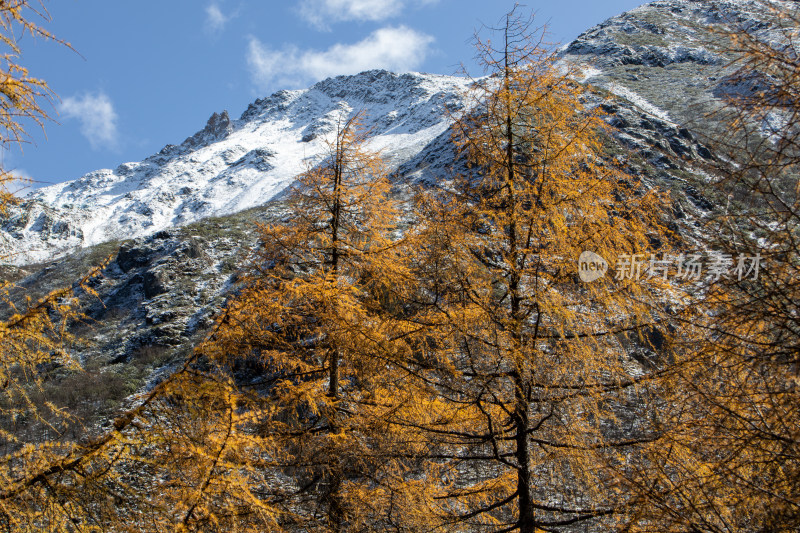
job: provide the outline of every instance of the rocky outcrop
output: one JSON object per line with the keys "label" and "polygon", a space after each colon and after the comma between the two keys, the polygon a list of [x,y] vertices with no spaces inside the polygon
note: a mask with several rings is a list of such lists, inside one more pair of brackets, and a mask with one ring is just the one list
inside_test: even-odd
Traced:
{"label": "rocky outcrop", "polygon": [[214,112],[208,120],[205,128],[185,140],[181,147],[191,149],[195,149],[226,138],[234,129],[226,109],[220,114]]}
{"label": "rocky outcrop", "polygon": [[729,65],[734,58],[729,49],[729,42],[721,31],[725,26],[736,31],[756,32],[767,36],[777,23],[772,12],[765,8],[764,3],[747,0],[658,0],[612,18],[586,31],[560,52],[563,61],[582,67],[586,81],[607,90],[619,98],[661,119],[701,132],[714,130],[714,112],[719,109],[725,92],[732,90],[721,81],[732,72]]}
{"label": "rocky outcrop", "polygon": [[[254,222],[264,215],[263,210],[175,229],[161,231],[149,237],[124,242],[112,251],[112,259],[93,288],[98,292],[98,298],[90,299],[85,313],[92,330],[88,335],[92,342],[82,356],[112,364],[126,362],[143,348],[150,346],[185,348],[210,325],[215,314],[221,309],[234,280],[237,268],[256,245],[256,236],[252,229]],[[78,255],[67,258],[64,268],[75,272]]]}

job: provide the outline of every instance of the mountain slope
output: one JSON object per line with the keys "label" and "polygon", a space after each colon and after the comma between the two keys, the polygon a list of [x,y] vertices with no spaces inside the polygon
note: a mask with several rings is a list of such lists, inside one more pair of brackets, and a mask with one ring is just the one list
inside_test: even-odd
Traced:
{"label": "mountain slope", "polygon": [[[333,78],[302,91],[283,91],[253,103],[237,121],[224,114],[213,114],[206,127],[177,146],[169,146],[144,161],[93,172],[75,181],[40,189],[3,219],[0,235],[0,253],[11,254],[21,269],[6,268],[2,277],[15,280],[33,297],[74,281],[75,276],[109,256],[112,260],[95,286],[99,296],[88,302],[85,321],[74,331],[86,344],[74,347],[88,367],[101,369],[80,380],[97,379],[97,389],[107,380],[125,384],[124,391],[136,390],[169,370],[202,336],[236,284],[238,270],[243,267],[258,238],[252,223],[281,216],[282,203],[274,200],[299,171],[322,152],[324,138],[342,114],[365,108],[375,135],[373,147],[382,148],[400,181],[430,181],[445,175],[454,160],[446,109],[465,106],[468,81],[462,78],[374,71]],[[692,187],[692,176],[701,176],[705,161],[714,155],[685,124],[714,129],[713,118],[704,114],[717,108],[726,91],[741,90],[727,81],[726,66],[731,59],[721,42],[714,46],[712,28],[724,20],[737,20],[763,33],[773,31],[768,12],[755,11],[753,1],[657,1],[597,25],[561,50],[561,60],[581,66],[589,83],[606,90],[610,98],[590,97],[607,112],[611,131],[605,151],[645,181],[677,191],[676,226],[691,241],[692,218],[715,208]],[[95,382],[81,382],[80,393],[69,380],[62,383],[79,404],[95,405]],[[62,260],[42,265],[29,263],[63,256]]]}
{"label": "mountain slope", "polygon": [[[702,128],[709,125],[703,120],[719,108],[722,98],[741,88],[732,86],[728,77],[731,72],[729,64],[736,57],[729,52],[730,42],[721,29],[726,25],[757,34],[764,39],[779,38],[777,30],[779,20],[763,3],[750,0],[657,0],[612,18],[586,31],[562,49],[563,60],[585,66],[586,72],[585,81],[604,88],[639,107],[653,116],[679,124]],[[772,0],[776,4],[797,3],[792,0]]]}

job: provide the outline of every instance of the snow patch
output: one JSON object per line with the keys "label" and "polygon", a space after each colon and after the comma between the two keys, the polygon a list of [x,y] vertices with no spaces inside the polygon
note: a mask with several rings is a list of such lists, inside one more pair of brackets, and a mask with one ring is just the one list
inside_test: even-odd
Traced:
{"label": "snow patch", "polygon": [[660,119],[668,122],[672,122],[672,120],[667,112],[659,108],[647,101],[647,100],[628,88],[614,82],[612,82],[601,85],[605,88],[616,95],[626,99],[633,104],[642,110]]}

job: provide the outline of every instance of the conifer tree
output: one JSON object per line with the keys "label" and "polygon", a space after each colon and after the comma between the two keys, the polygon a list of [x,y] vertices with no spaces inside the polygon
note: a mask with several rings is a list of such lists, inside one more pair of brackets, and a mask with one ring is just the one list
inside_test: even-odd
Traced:
{"label": "conifer tree", "polygon": [[[19,0],[0,2],[0,46],[3,50],[0,54],[0,145],[7,150],[13,145],[20,145],[28,140],[26,124],[31,123],[41,126],[50,118],[46,106],[51,103],[54,95],[45,81],[31,76],[28,69],[18,61],[21,51],[19,39],[27,34],[68,45],[56,38],[37,21],[49,21],[49,16],[42,0]],[[16,201],[11,188],[19,179],[7,169],[0,169],[0,213],[4,212],[5,206]]]}
{"label": "conifer tree", "polygon": [[[45,418],[59,415],[59,408],[48,402],[36,407],[30,393],[41,385],[42,367],[49,365],[59,365],[76,368],[78,364],[63,346],[68,337],[67,326],[79,316],[77,293],[94,294],[87,281],[98,274],[99,269],[94,269],[90,274],[77,281],[72,288],[57,289],[39,298],[30,297],[21,289],[5,279],[0,279],[0,419],[5,427],[9,427],[8,422],[23,418],[39,420],[47,425]],[[29,139],[26,129],[30,124],[42,126],[50,118],[46,107],[51,104],[54,95],[45,81],[31,76],[27,68],[19,62],[21,51],[19,40],[26,34],[70,46],[49,33],[41,24],[50,20],[43,3],[39,1],[20,0],[0,3],[0,134],[0,146],[4,149],[21,145]],[[13,190],[21,181],[12,171],[0,167],[0,216],[5,215],[9,207],[19,202]],[[18,436],[0,427],[0,443],[15,449],[19,444]],[[10,257],[0,257],[0,262],[7,262]]]}
{"label": "conifer tree", "polygon": [[[53,359],[52,354],[66,363],[69,358],[60,348],[59,339],[65,330],[55,317],[73,316],[74,312],[70,299],[71,290],[57,291],[37,302],[28,301],[26,305],[15,304],[10,292],[14,286],[3,279],[0,283],[0,297],[5,305],[0,331],[0,383],[3,394],[12,397],[10,404],[30,404],[24,385],[25,378],[37,375],[36,366]],[[21,36],[27,33],[55,41],[53,36],[37,23],[37,19],[49,20],[43,3],[23,1],[0,3],[0,45],[3,49],[0,59],[0,145],[7,150],[13,145],[20,145],[27,139],[26,120],[41,125],[49,118],[46,108],[53,96],[45,81],[29,76],[28,69],[19,63],[20,48],[17,33]],[[17,180],[14,173],[0,167],[0,214],[5,214],[8,207],[18,202],[11,188]],[[0,405],[0,414],[14,416],[13,412],[5,412]],[[13,436],[3,435],[4,440]],[[0,258],[4,262],[10,258]]]}
{"label": "conifer tree", "polygon": [[[13,429],[18,421],[37,424],[44,429],[43,434],[57,434],[66,418],[60,406],[48,401],[37,401],[33,398],[41,389],[48,368],[58,367],[79,370],[79,363],[66,347],[71,338],[67,329],[80,317],[81,295],[95,295],[90,282],[101,272],[102,264],[68,287],[55,290],[36,299],[6,279],[0,280],[0,441],[0,487],[13,490],[19,481],[27,479],[52,462],[58,462],[74,445],[68,442],[26,442]],[[50,20],[44,3],[37,0],[0,1],[0,144],[4,149],[28,141],[27,129],[31,124],[41,126],[50,119],[47,108],[55,96],[44,80],[33,77],[20,61],[22,50],[19,42],[26,34],[69,46],[46,30],[42,25]],[[35,530],[40,524],[41,510],[32,510],[26,500],[10,503],[0,500],[0,528],[9,531]],[[11,188],[19,186],[19,178],[10,169],[0,168],[0,217],[18,200]],[[10,257],[1,257],[0,262],[7,262]]]}
{"label": "conifer tree", "polygon": [[665,288],[659,279],[615,279],[613,271],[589,284],[578,280],[578,257],[587,249],[611,261],[622,254],[648,254],[656,242],[666,243],[659,207],[666,200],[601,157],[602,123],[597,110],[584,107],[585,89],[555,65],[554,58],[533,41],[529,23],[510,14],[502,30],[502,46],[478,42],[489,76],[475,82],[476,108],[457,121],[455,141],[468,168],[435,191],[424,192],[417,203],[420,234],[399,239],[394,234],[402,217],[379,156],[369,151],[359,114],[339,121],[324,158],[303,173],[287,196],[285,218],[261,228],[262,243],[252,267],[208,338],[182,368],[146,394],[103,435],[45,459],[24,449],[0,493],[0,525],[8,530],[355,531],[488,530],[534,532],[614,517],[628,502],[607,465],[625,458],[626,450],[654,438],[650,426],[631,422],[650,368],[628,356],[631,348],[653,351],[659,316],[652,303]]}
{"label": "conifer tree", "polygon": [[645,496],[640,529],[666,531],[793,531],[800,527],[800,395],[797,385],[800,340],[797,304],[800,299],[800,188],[800,121],[800,18],[792,2],[759,2],[755,5],[777,24],[765,32],[751,30],[748,22],[733,22],[717,35],[734,60],[723,73],[726,84],[753,89],[731,94],[712,118],[724,124],[724,130],[704,139],[719,157],[704,180],[704,192],[719,206],[702,228],[707,246],[727,262],[726,274],[708,288],[689,310],[693,313],[682,325],[687,364],[682,367],[661,412],[667,432],[661,446],[653,448],[640,470],[636,488]]}
{"label": "conifer tree", "polygon": [[613,474],[602,466],[623,447],[654,438],[647,428],[623,419],[622,405],[634,405],[638,383],[648,372],[627,354],[631,346],[651,347],[639,334],[653,331],[659,315],[655,303],[666,286],[657,278],[616,279],[613,272],[589,284],[578,280],[578,258],[586,250],[612,261],[619,256],[650,257],[655,242],[667,243],[661,208],[666,199],[603,159],[601,142],[604,125],[597,110],[585,107],[586,90],[558,65],[526,20],[511,12],[499,31],[499,43],[477,39],[478,58],[484,62],[487,76],[474,82],[475,110],[457,121],[455,140],[468,169],[421,199],[420,289],[413,322],[427,326],[418,343],[413,373],[418,387],[394,414],[393,423],[429,438],[429,507],[444,529],[533,532],[568,526],[616,514],[626,498],[614,490]]}
{"label": "conifer tree", "polygon": [[385,375],[381,363],[370,354],[370,344],[387,334],[380,310],[392,300],[397,288],[404,284],[404,261],[397,253],[399,244],[391,237],[400,217],[399,203],[391,198],[390,186],[381,157],[367,148],[368,133],[361,124],[363,113],[340,119],[322,160],[300,176],[286,198],[286,214],[281,222],[261,227],[263,246],[259,253],[257,272],[247,280],[247,287],[229,309],[227,326],[216,335],[207,352],[216,360],[236,365],[245,354],[268,375],[268,409],[262,418],[265,433],[281,441],[305,492],[306,505],[323,509],[332,531],[341,530],[359,512],[345,486],[348,476],[358,476],[367,452],[359,448],[375,423],[359,405],[362,401],[376,394]]}
{"label": "conifer tree", "polygon": [[304,173],[284,198],[285,217],[260,228],[263,242],[238,294],[232,299],[211,335],[185,365],[143,398],[137,407],[115,420],[113,430],[67,453],[51,464],[31,458],[30,475],[18,474],[0,494],[0,508],[14,528],[61,524],[93,524],[125,531],[125,524],[147,524],[147,529],[215,530],[224,531],[369,529],[373,517],[384,516],[385,482],[394,471],[381,462],[379,450],[389,435],[380,414],[392,382],[386,362],[403,356],[392,353],[390,324],[382,312],[398,301],[398,291],[405,283],[405,263],[398,253],[400,242],[391,236],[400,216],[381,157],[367,148],[368,134],[361,126],[362,114],[342,118],[327,145],[327,153]]}

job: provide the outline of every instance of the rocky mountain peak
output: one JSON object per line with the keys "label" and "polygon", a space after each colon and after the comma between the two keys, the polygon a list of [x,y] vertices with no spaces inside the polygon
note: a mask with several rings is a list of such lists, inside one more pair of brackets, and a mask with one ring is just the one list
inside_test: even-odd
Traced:
{"label": "rocky mountain peak", "polygon": [[197,148],[226,138],[234,129],[227,111],[228,110],[224,110],[220,113],[214,112],[209,118],[205,127],[184,141],[183,146],[190,148]]}
{"label": "rocky mountain peak", "polygon": [[231,121],[227,110],[223,110],[220,114],[214,112],[209,119],[203,131],[213,136],[217,139],[225,138],[232,130]]}

